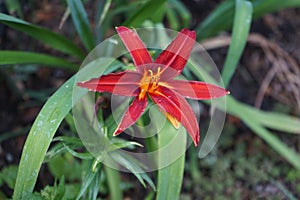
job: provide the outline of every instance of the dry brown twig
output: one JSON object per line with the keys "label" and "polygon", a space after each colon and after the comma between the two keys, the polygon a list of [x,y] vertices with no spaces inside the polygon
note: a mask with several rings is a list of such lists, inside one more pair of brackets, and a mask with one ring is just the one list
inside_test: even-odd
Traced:
{"label": "dry brown twig", "polygon": [[[270,86],[271,82],[276,78],[278,78],[279,82],[286,92],[291,93],[299,111],[300,109],[300,68],[295,59],[292,57],[276,43],[258,34],[251,33],[247,40],[248,44],[251,44],[261,48],[265,54],[268,62],[271,66],[264,78],[258,91],[255,102],[255,107],[260,108],[267,90]],[[201,43],[206,50],[210,50],[214,49],[228,46],[230,44],[231,38],[230,36],[222,36],[210,39],[209,39]],[[291,99],[290,95],[286,97],[278,94],[283,92],[281,91],[275,91],[271,93],[273,97],[282,102],[286,103],[290,103]],[[275,86],[272,90],[276,90]]]}

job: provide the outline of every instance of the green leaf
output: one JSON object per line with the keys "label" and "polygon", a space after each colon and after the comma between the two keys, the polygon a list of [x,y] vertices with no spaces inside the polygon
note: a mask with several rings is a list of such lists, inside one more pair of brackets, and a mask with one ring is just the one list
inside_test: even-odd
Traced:
{"label": "green leaf", "polygon": [[[43,107],[36,119],[27,137],[22,154],[16,183],[14,193],[14,199],[21,199],[32,192],[37,179],[38,173],[47,151],[55,133],[63,119],[68,114],[72,107],[72,94],[77,74],[75,75],[61,86],[49,99]],[[77,73],[82,73],[88,77],[95,76],[104,71],[98,69],[98,66],[105,66],[112,62],[113,58],[108,58],[104,59],[99,59],[90,63],[87,67]],[[82,92],[74,96],[74,104],[88,91],[82,90]]]}
{"label": "green leaf", "polygon": [[100,27],[106,16],[108,14],[109,8],[111,4],[112,0],[108,0],[104,2],[99,2],[104,4],[102,11],[101,9],[102,12],[99,13],[100,15],[98,19],[97,26],[98,26]]}
{"label": "green leaf", "polygon": [[130,18],[126,21],[125,21],[124,25],[130,27],[136,27],[142,24],[145,20],[150,19],[151,19],[152,16],[155,16],[157,11],[160,11],[160,8],[165,4],[166,0],[148,0],[144,5],[137,9],[136,10]]}
{"label": "green leaf", "polygon": [[98,165],[96,169],[94,170],[96,171],[91,170],[91,168],[92,167],[88,166],[86,175],[85,176],[83,180],[82,179],[82,184],[79,192],[76,198],[76,200],[79,200],[84,194],[95,179],[96,178],[97,180],[97,178],[100,174],[101,172],[100,167],[101,169],[101,165]]}
{"label": "green leaf", "polygon": [[[121,165],[123,166],[136,176],[136,177],[145,188],[146,188],[146,184],[145,181],[151,186],[153,190],[155,190],[155,186],[151,179],[149,177],[140,166],[144,164],[141,163],[131,156],[125,153],[119,152],[118,152],[113,155],[113,156],[116,161]],[[142,166],[144,168],[146,168],[146,166]]]}
{"label": "green leaf", "polygon": [[[171,8],[172,9],[167,9],[167,13],[169,10],[173,10],[177,12],[181,19],[181,23],[179,27],[182,28],[188,27],[190,22],[191,22],[191,14],[190,12],[181,1],[177,0],[168,0],[167,5],[167,6]],[[175,18],[174,20],[176,20]],[[176,28],[175,30],[177,30]]]}
{"label": "green leaf", "polygon": [[119,171],[116,170],[106,166],[104,166],[105,173],[107,178],[107,182],[110,193],[110,199],[114,200],[118,200],[123,199],[123,196],[121,188],[120,189],[121,180]]}
{"label": "green leaf", "polygon": [[3,143],[4,141],[18,136],[27,134],[27,132],[31,129],[29,128],[31,127],[28,126],[24,127],[20,129],[15,130],[6,132],[2,132],[0,136],[0,143]]}
{"label": "green leaf", "polygon": [[10,27],[20,31],[31,36],[32,37],[59,51],[73,55],[79,57],[81,60],[84,56],[84,54],[80,48],[76,46],[73,42],[60,35],[46,29],[29,23],[20,19],[7,15],[0,13],[0,22]]}
{"label": "green leaf", "polygon": [[12,165],[5,167],[1,170],[0,177],[2,178],[3,182],[5,182],[10,189],[14,189],[14,187],[16,180],[18,168],[18,166]]}
{"label": "green leaf", "polygon": [[74,84],[75,76],[74,76],[61,87],[46,103],[43,107],[41,111],[35,121],[30,131],[25,144],[22,155],[16,184],[14,194],[14,199],[20,199],[30,193],[31,193],[34,187],[39,170],[47,150],[54,135],[58,127],[63,119],[67,114],[70,110],[72,105],[71,101],[72,97],[72,88]]}
{"label": "green leaf", "polygon": [[[76,180],[80,179],[81,175],[81,166],[78,160],[71,156],[72,155],[68,153],[64,153],[66,154],[59,155],[50,160],[47,164],[49,170],[54,177],[59,178],[63,176],[68,180]],[[72,168],[72,170],[69,169]]]}
{"label": "green leaf", "polygon": [[95,47],[95,43],[91,28],[89,24],[88,18],[84,8],[81,0],[67,0],[68,5],[70,8],[72,19],[76,29],[84,45],[88,51],[90,51]]}
{"label": "green leaf", "polygon": [[88,199],[97,200],[98,193],[100,192],[100,187],[102,187],[101,183],[102,185],[103,183],[102,179],[103,175],[102,177],[103,172],[99,170],[98,171],[98,172],[95,177],[91,183],[89,187],[88,194]]}
{"label": "green leaf", "polygon": [[300,1],[298,0],[287,0],[283,1],[279,0],[267,0],[269,1],[261,0],[252,0],[253,5],[254,9],[254,18],[258,18],[267,13],[270,13],[278,11],[283,9],[296,7],[300,7]]}
{"label": "green leaf", "polygon": [[38,64],[48,66],[53,66],[66,69],[73,70],[77,70],[78,66],[64,59],[58,58],[53,56],[49,56],[49,55],[31,52],[13,51],[0,51],[0,65],[21,64]]}
{"label": "green leaf", "polygon": [[[227,96],[226,99],[227,105],[219,105],[218,103],[218,108],[241,119],[245,123],[246,123],[251,130],[259,136],[276,151],[282,156],[291,164],[296,168],[300,170],[300,155],[296,153],[293,149],[289,148],[284,142],[280,141],[278,137],[267,130],[264,126],[284,131],[293,132],[299,133],[299,124],[300,120],[286,115],[272,112],[266,112],[258,110],[250,106],[236,100],[231,96]],[[201,68],[197,68],[193,65],[188,65],[195,75],[199,80],[203,77],[211,83],[217,83],[210,76],[210,75]],[[279,122],[281,116],[284,120],[278,125],[274,125]],[[291,124],[293,128],[289,128],[287,124]],[[284,126],[283,123],[288,123]],[[207,100],[206,103],[210,103]]]}
{"label": "green leaf", "polygon": [[244,115],[239,113],[240,111],[244,112],[246,116],[255,120],[261,125],[275,130],[282,131],[289,133],[300,134],[300,119],[295,117],[290,116],[282,113],[273,112],[269,111],[265,111],[259,110],[251,106],[242,103],[229,96],[228,98],[229,104],[227,111],[237,116]]}
{"label": "green leaf", "polygon": [[65,143],[64,146],[69,153],[73,156],[79,158],[83,160],[85,159],[89,160],[93,158],[93,156],[88,152],[83,153],[79,153],[74,150],[67,145]]}
{"label": "green leaf", "polygon": [[179,23],[178,19],[174,10],[172,9],[167,9],[166,12],[166,17],[167,17],[170,28],[174,30],[178,30],[180,26]]}
{"label": "green leaf", "polygon": [[[182,126],[177,130],[167,121],[162,129],[158,134],[158,147],[159,151],[158,158],[158,165],[159,167],[158,174],[157,193],[156,200],[175,199],[173,200],[179,199],[179,196],[183,179],[185,158],[186,142],[187,139],[186,134],[187,134],[185,130]],[[179,152],[180,156],[176,158]]]}
{"label": "green leaf", "polygon": [[250,2],[243,0],[236,0],[235,14],[234,18],[234,22],[232,35],[232,39],[226,59],[224,67],[222,73],[222,77],[225,87],[229,84],[230,80],[236,69],[239,60],[245,47],[249,33],[251,23],[252,13],[252,5]]}
{"label": "green leaf", "polygon": [[[227,0],[222,3],[196,28],[197,35],[198,41],[208,37],[216,34],[224,30],[228,30],[232,26],[233,20],[235,1],[233,0]],[[254,18],[258,18],[268,13],[275,12],[283,9],[295,7],[300,7],[300,0],[287,0],[283,1],[279,0],[252,0],[253,8],[253,14]]]}
{"label": "green leaf", "polygon": [[119,139],[113,139],[113,144],[112,144],[109,146],[107,151],[110,152],[108,151],[113,151],[123,148],[127,148],[127,147],[129,148],[135,146],[143,147],[144,146],[139,143],[132,141],[123,140]]}
{"label": "green leaf", "polygon": [[269,112],[253,109],[252,106],[250,110],[249,110],[255,118],[260,119],[260,123],[264,126],[275,130],[283,131],[289,133],[291,133],[300,134],[300,119],[295,117],[290,116],[282,113],[273,112]]}
{"label": "green leaf", "polygon": [[83,146],[83,144],[81,140],[79,139],[81,138],[75,137],[63,136],[59,136],[57,137],[56,137],[52,140],[55,141],[59,141],[65,143],[69,145],[69,144],[73,144],[77,146]]}
{"label": "green leaf", "polygon": [[234,5],[234,1],[232,0],[228,0],[223,2],[214,10],[212,12],[208,17],[206,17],[204,21],[200,24],[198,26],[196,29],[197,35],[197,40],[201,40],[208,37],[213,35],[216,34],[222,30],[226,30],[227,29],[232,25],[233,19]]}

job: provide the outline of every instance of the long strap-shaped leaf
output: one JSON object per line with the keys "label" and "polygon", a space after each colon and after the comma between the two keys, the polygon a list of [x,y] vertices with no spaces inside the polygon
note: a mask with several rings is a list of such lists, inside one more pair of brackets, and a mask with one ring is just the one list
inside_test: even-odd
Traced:
{"label": "long strap-shaped leaf", "polygon": [[[269,121],[270,124],[274,123],[272,119],[272,113],[269,113],[269,118],[263,118],[263,116],[268,116],[263,114],[265,112],[259,111],[254,112],[253,108],[250,107],[244,104],[242,104],[230,97],[228,100],[228,113],[232,114],[242,119],[252,130],[254,132],[263,139],[276,151],[282,156],[291,164],[296,168],[300,170],[300,155],[293,149],[289,147],[283,142],[275,135],[263,126],[266,121]],[[294,119],[286,115],[281,115],[285,118],[284,122],[291,122],[291,124],[294,124],[294,128],[298,123],[298,132],[294,132],[299,134],[300,119]],[[258,116],[257,113],[262,113],[262,118],[254,118]],[[283,131],[290,131],[288,128],[287,129],[283,129]],[[277,113],[273,113],[274,117]],[[271,127],[275,129],[275,126]],[[282,128],[278,128],[279,131]],[[282,126],[286,127],[285,125]],[[284,123],[279,123],[282,124]]]}
{"label": "long strap-shaped leaf", "polygon": [[40,167],[44,159],[47,150],[58,127],[63,119],[71,109],[72,105],[72,88],[74,84],[75,76],[68,81],[53,95],[51,97],[44,106],[35,121],[30,131],[28,136],[23,150],[18,172],[13,199],[22,199],[32,192],[37,178]]}
{"label": "long strap-shaped leaf", "polygon": [[67,0],[68,5],[70,8],[72,18],[76,29],[84,45],[88,51],[90,51],[95,47],[95,43],[94,39],[88,19],[81,0]]}
{"label": "long strap-shaped leaf", "polygon": [[[158,151],[159,149],[158,158],[158,163],[159,168],[158,173],[157,194],[156,199],[159,200],[171,199],[174,200],[179,199],[179,196],[182,184],[183,176],[184,172],[185,154],[186,142],[187,138],[187,134],[184,128],[180,127],[177,131],[168,121],[164,126],[162,130],[158,134]],[[177,155],[182,154],[176,159],[174,159],[174,156],[179,156]],[[161,120],[156,120],[156,123],[161,123]]]}
{"label": "long strap-shaped leaf", "polygon": [[[227,109],[218,105],[220,109],[241,119],[248,125],[251,130],[263,139],[276,151],[282,156],[292,165],[296,168],[300,170],[300,155],[293,149],[289,147],[276,136],[266,129],[267,127],[282,131],[299,134],[300,132],[300,120],[294,117],[286,115],[273,112],[265,112],[254,108],[236,100],[231,96],[227,96]],[[197,65],[190,65],[190,69],[194,72],[195,76],[200,80],[203,76],[205,81],[212,83],[216,83],[208,73],[204,70],[200,68],[194,67]],[[282,121],[278,118],[281,117]],[[287,126],[288,123],[291,127]],[[193,63],[192,59],[190,63]]]}
{"label": "long strap-shaped leaf", "polygon": [[67,61],[67,60],[51,56],[44,54],[31,52],[15,51],[0,51],[0,65],[19,64],[40,64],[48,66],[54,66],[58,67],[72,70],[76,70],[77,69],[77,65]]}
{"label": "long strap-shaped leaf", "polygon": [[[235,0],[228,0],[221,3],[196,29],[198,41],[200,38],[200,40],[216,34],[221,31],[229,29],[233,22],[234,8],[235,4]],[[267,0],[269,1],[263,0],[251,0],[253,7],[253,12],[254,18],[258,18],[265,14],[292,7],[300,7],[300,0]]]}
{"label": "long strap-shaped leaf", "polygon": [[137,9],[136,10],[132,15],[132,16],[123,24],[128,27],[133,26],[135,27],[141,25],[145,20],[149,19],[154,15],[156,14],[156,10],[157,11],[163,6],[166,1],[167,0],[148,0],[144,5]]}
{"label": "long strap-shaped leaf", "polygon": [[[49,99],[43,107],[36,119],[30,131],[28,136],[22,153],[21,160],[19,166],[17,179],[16,181],[13,199],[22,199],[32,192],[35,185],[40,168],[46,154],[46,152],[52,140],[57,129],[62,121],[72,108],[72,96],[73,88],[76,79],[76,75],[71,78],[56,91]],[[114,60],[112,59],[99,60],[89,64],[89,70],[83,70],[78,73],[83,72],[85,76],[89,77],[98,75],[95,72],[101,73],[101,69],[99,69],[99,66],[106,66]],[[76,94],[73,100],[75,104],[81,97],[85,93],[81,93]]]}
{"label": "long strap-shaped leaf", "polygon": [[77,56],[77,57],[82,58],[83,58],[84,54],[80,48],[78,47],[71,41],[62,36],[55,33],[46,29],[29,23],[20,19],[7,15],[0,13],[0,22],[4,24],[31,36],[32,37],[40,41],[53,48],[62,52]]}
{"label": "long strap-shaped leaf", "polygon": [[222,77],[224,84],[225,88],[229,84],[230,80],[236,69],[239,60],[246,44],[250,28],[252,15],[252,5],[249,1],[241,0],[236,0],[235,14],[234,18],[234,22],[232,35],[232,39],[226,59],[224,67],[222,73]]}

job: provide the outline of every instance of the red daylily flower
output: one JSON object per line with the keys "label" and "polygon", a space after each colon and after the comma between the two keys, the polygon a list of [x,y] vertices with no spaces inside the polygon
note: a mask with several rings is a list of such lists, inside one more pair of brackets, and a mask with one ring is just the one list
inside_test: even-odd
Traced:
{"label": "red daylily flower", "polygon": [[186,64],[194,44],[196,36],[195,32],[184,28],[162,53],[153,61],[147,49],[137,34],[132,30],[123,26],[116,28],[118,34],[132,57],[136,70],[132,70],[104,75],[98,78],[94,78],[88,81],[78,83],[78,86],[94,91],[101,92],[109,92],[117,95],[132,96],[133,100],[131,104],[125,112],[117,129],[115,130],[114,135],[118,135],[138,120],[147,106],[149,96],[153,101],[165,115],[175,128],[179,128],[180,123],[184,126],[194,142],[196,147],[199,142],[199,127],[193,110],[185,99],[188,98],[202,100],[220,97],[230,93],[226,90],[214,85],[196,81],[174,80],[174,78],[182,72]]}

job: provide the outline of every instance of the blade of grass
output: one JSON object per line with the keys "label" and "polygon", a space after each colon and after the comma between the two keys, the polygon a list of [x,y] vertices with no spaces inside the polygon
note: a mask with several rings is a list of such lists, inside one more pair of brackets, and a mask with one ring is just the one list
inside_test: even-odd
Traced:
{"label": "blade of grass", "polygon": [[156,14],[156,11],[159,11],[161,7],[165,4],[166,0],[148,0],[143,6],[137,9],[136,10],[132,16],[126,21],[125,21],[124,25],[127,26],[132,27],[136,27],[142,24],[145,20],[149,19]]}
{"label": "blade of grass", "polygon": [[104,37],[104,33],[106,33],[111,27],[111,23],[114,18],[120,16],[125,15],[129,13],[132,13],[141,3],[141,1],[133,1],[129,4],[123,5],[122,4],[117,6],[110,10],[109,11],[106,16],[104,21],[102,23],[101,30],[101,34],[99,38],[97,33],[96,37],[98,37],[98,41],[100,41],[100,39]]}
{"label": "blade of grass", "polygon": [[83,180],[82,179],[82,184],[79,192],[76,198],[76,200],[79,200],[84,194],[87,190],[88,188],[91,184],[94,179],[98,176],[99,176],[101,165],[98,165],[95,171],[91,170],[91,166],[88,166],[87,170],[86,170],[87,172]]}
{"label": "blade of grass", "polygon": [[[269,113],[263,111],[259,111],[252,107],[236,100],[231,96],[227,96],[226,99],[227,105],[222,107],[218,104],[218,108],[227,112],[228,113],[233,115],[239,118],[248,125],[249,128],[260,137],[291,164],[296,168],[300,170],[300,156],[293,149],[289,148],[286,144],[279,140],[277,136],[273,134],[261,125],[266,125],[270,126],[272,123],[272,128],[279,128],[286,132],[289,128],[283,128],[279,125],[274,127],[274,124],[278,122],[280,117],[284,117],[283,123],[293,124],[293,130],[297,130],[299,133],[299,124],[299,120],[283,114],[278,115],[276,114],[273,115]],[[188,65],[198,79],[200,80],[205,76],[204,80],[211,83],[216,83],[208,73],[202,68],[198,68],[193,65]],[[204,102],[209,103],[208,100]],[[287,125],[282,126],[287,127]]]}
{"label": "blade of grass", "polygon": [[111,4],[112,0],[106,0],[106,1],[101,14],[98,21],[97,26],[100,26],[105,18],[109,10],[109,8]]}
{"label": "blade of grass", "polygon": [[177,0],[169,0],[169,3],[173,5],[171,6],[174,7],[174,8],[178,13],[182,19],[182,21],[181,28],[188,27],[191,20],[191,14],[190,12],[181,1]]}
{"label": "blade of grass", "polygon": [[[61,86],[49,99],[43,107],[36,119],[29,133],[25,143],[20,162],[13,198],[16,199],[21,199],[32,192],[37,179],[38,173],[46,154],[46,152],[53,138],[55,133],[63,119],[68,114],[72,107],[72,89],[75,83],[76,77],[78,75],[75,75]],[[106,66],[114,60],[109,58],[107,59],[99,59],[95,62],[91,62],[89,66],[78,72],[90,77],[95,76],[103,71],[99,70],[99,66]],[[75,94],[73,103],[76,103],[86,91],[82,90],[80,94]]]}
{"label": "blade of grass", "polygon": [[62,36],[55,33],[46,29],[29,23],[20,19],[7,15],[0,13],[0,22],[10,27],[29,35],[34,38],[53,48],[62,52],[70,54],[76,56],[81,59],[84,57],[84,54],[80,48],[78,47],[71,41]]}
{"label": "blade of grass", "polygon": [[300,7],[300,1],[298,0],[287,0],[283,1],[277,0],[267,0],[269,1],[261,0],[252,0],[254,9],[254,17],[256,18],[260,17],[265,14],[275,12],[282,9],[297,7]]}
{"label": "blade of grass", "polygon": [[[254,119],[261,125],[275,130],[282,131],[289,133],[300,134],[300,119],[295,117],[290,116],[282,113],[272,112],[270,112],[259,110],[253,107],[240,102],[229,96],[228,98],[229,104],[228,108],[227,109],[228,112],[237,116],[241,115],[240,112],[244,112],[253,119]],[[233,108],[232,107],[238,107],[236,108],[231,109]]]}
{"label": "blade of grass", "polygon": [[234,1],[232,0],[227,0],[222,3],[215,9],[212,12],[208,17],[206,17],[204,21],[200,24],[198,26],[196,29],[197,35],[197,40],[201,40],[208,37],[213,35],[219,32],[219,31],[228,29],[232,24],[232,20],[234,15]]}
{"label": "blade of grass", "polygon": [[118,200],[123,199],[123,196],[122,191],[120,187],[121,180],[120,175],[120,173],[116,170],[106,166],[104,166],[104,170],[107,178],[108,189],[109,188],[110,199],[114,200]]}
{"label": "blade of grass", "polygon": [[300,119],[295,117],[290,116],[285,114],[273,112],[267,112],[255,109],[252,108],[254,107],[250,107],[248,112],[251,112],[252,116],[258,119],[260,119],[260,123],[266,127],[276,130],[283,131],[289,133],[291,133],[300,134]]}
{"label": "blade of grass", "polygon": [[144,187],[146,188],[146,184],[145,181],[151,186],[153,190],[156,190],[156,188],[154,184],[151,179],[144,170],[147,167],[143,165],[143,164],[133,157],[132,156],[122,152],[117,152],[112,155],[113,159],[128,170],[135,175],[135,176],[143,186]]}
{"label": "blade of grass", "polygon": [[76,29],[84,45],[88,51],[90,51],[95,47],[95,43],[91,28],[89,23],[88,18],[81,0],[67,0],[68,5],[70,8],[72,19]]}
{"label": "blade of grass", "polygon": [[[107,21],[109,22],[109,26],[111,26],[111,21],[108,21],[109,14],[110,14],[114,11],[109,9],[111,5],[112,1],[113,0],[106,0],[104,1],[99,1],[96,5],[96,9],[95,22],[96,20],[95,33],[96,43],[98,43],[103,40],[103,36],[105,35],[106,30],[105,21]],[[114,10],[115,11],[115,8]]]}
{"label": "blade of grass", "polygon": [[[268,128],[289,133],[293,133],[298,134],[300,133],[300,119],[295,117],[290,116],[286,114],[268,111],[263,111],[257,109],[252,106],[240,102],[229,95],[226,97],[229,102],[226,112],[236,116],[243,115],[239,109],[241,109],[249,115],[254,119],[257,119],[258,123]],[[188,65],[189,69],[194,73],[199,80],[203,80],[210,83],[218,85],[217,81],[214,80],[205,70],[200,68],[196,68],[193,59],[189,62],[193,65]],[[238,107],[237,109],[232,108],[233,106]],[[207,100],[206,103],[210,103]],[[224,108],[219,108],[224,110]]]}
{"label": "blade of grass", "polygon": [[167,9],[166,12],[166,17],[167,17],[170,28],[174,30],[178,30],[180,26],[179,24],[178,17],[177,17],[175,12],[174,9]]}
{"label": "blade of grass", "polygon": [[235,71],[239,60],[245,47],[249,33],[250,25],[251,25],[252,11],[252,5],[250,2],[243,0],[236,0],[235,12],[233,28],[232,36],[232,40],[229,48],[224,67],[222,73],[222,77],[225,87],[229,84],[231,78]]}
{"label": "blade of grass", "polygon": [[4,132],[0,134],[0,143],[4,142],[5,140],[9,140],[9,139],[23,135],[24,135],[29,131],[30,127],[26,127],[28,126],[24,127],[21,129],[14,130],[12,131]]}
{"label": "blade of grass", "polygon": [[13,51],[0,51],[0,65],[22,64],[39,64],[47,66],[53,66],[70,70],[74,70],[73,71],[78,69],[78,66],[68,61],[67,60],[44,54],[31,52]]}
{"label": "blade of grass", "polygon": [[98,172],[96,176],[90,185],[89,188],[88,199],[95,200],[97,200],[98,192],[99,194],[99,189],[101,186],[101,179],[103,175],[103,174],[102,170],[99,174]]}

